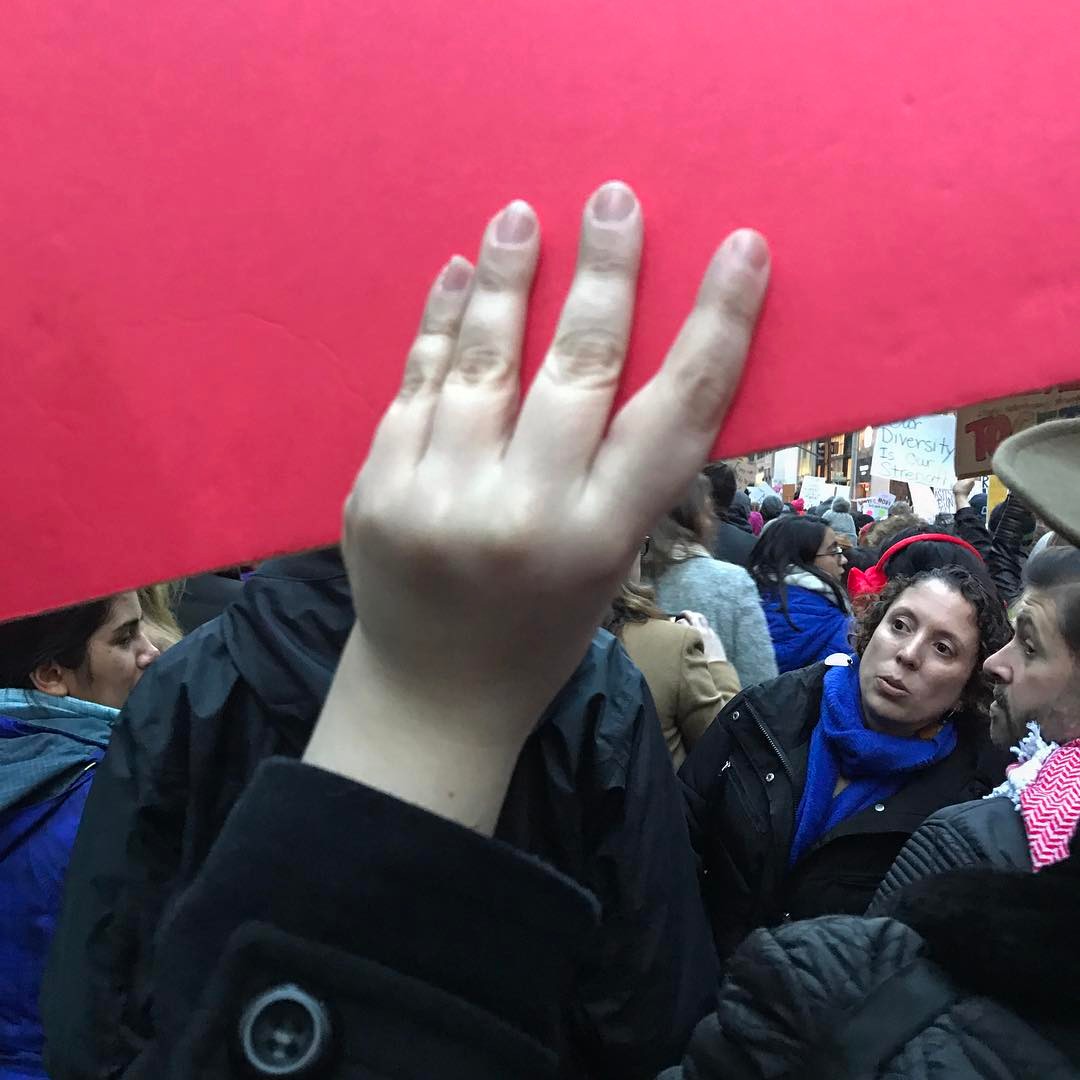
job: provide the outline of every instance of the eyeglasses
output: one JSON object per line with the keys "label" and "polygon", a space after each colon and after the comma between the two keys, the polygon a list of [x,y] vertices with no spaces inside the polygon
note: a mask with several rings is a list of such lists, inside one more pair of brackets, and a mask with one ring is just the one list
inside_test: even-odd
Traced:
{"label": "eyeglasses", "polygon": [[647,555],[650,549],[651,543],[651,537],[646,536],[643,540],[640,547],[640,554],[643,556]]}
{"label": "eyeglasses", "polygon": [[818,553],[817,558],[828,557],[841,557],[844,553],[844,547],[837,545],[834,547]]}

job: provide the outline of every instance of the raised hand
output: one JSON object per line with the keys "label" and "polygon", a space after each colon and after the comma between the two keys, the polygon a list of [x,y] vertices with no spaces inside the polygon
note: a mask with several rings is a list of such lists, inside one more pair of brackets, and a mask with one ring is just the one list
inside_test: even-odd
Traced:
{"label": "raised hand", "polygon": [[372,730],[372,709],[390,710],[407,745],[483,748],[481,756],[513,760],[540,713],[581,659],[594,628],[633,560],[641,537],[676,500],[706,458],[735,389],[765,292],[769,271],[768,249],[758,233],[742,229],[724,239],[707,269],[688,317],[656,376],[609,422],[631,329],[643,229],[642,210],[630,188],[616,181],[595,192],[585,208],[577,269],[544,364],[519,409],[519,367],[529,294],[539,252],[539,222],[527,203],[513,202],[490,222],[474,269],[459,256],[449,261],[430,292],[398,396],[387,410],[346,505],[343,546],[358,622],[307,758],[462,820],[442,795],[435,806],[342,761],[342,742],[361,748],[383,729]]}

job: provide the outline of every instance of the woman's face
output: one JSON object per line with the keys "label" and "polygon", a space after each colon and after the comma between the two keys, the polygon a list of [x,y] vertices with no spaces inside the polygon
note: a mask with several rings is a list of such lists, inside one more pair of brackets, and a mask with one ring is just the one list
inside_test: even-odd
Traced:
{"label": "woman's face", "polygon": [[877,731],[900,736],[913,736],[940,719],[957,704],[978,660],[979,638],[975,611],[968,601],[942,581],[932,579],[913,585],[898,596],[881,620],[861,658],[859,676],[861,698],[867,725]]}
{"label": "woman's face", "polygon": [[147,638],[142,620],[142,612],[137,593],[128,591],[115,597],[108,618],[89,640],[86,659],[79,669],[61,669],[63,692],[70,696],[119,709],[123,707],[130,693],[149,664],[159,655],[159,651]]}
{"label": "woman's face", "polygon": [[843,549],[838,542],[837,536],[832,528],[827,527],[817,554],[814,560],[814,567],[839,581],[847,565],[847,560],[843,553]]}

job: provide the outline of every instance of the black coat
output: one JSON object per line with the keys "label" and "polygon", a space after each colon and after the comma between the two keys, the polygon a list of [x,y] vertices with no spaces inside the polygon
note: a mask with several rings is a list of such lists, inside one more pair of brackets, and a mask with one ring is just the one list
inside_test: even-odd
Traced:
{"label": "black coat", "polygon": [[[156,961],[156,1037],[133,1078],[218,1080],[263,1075],[247,1066],[262,1060],[277,1033],[280,1066],[314,1046],[313,1074],[328,1080],[394,1077],[398,1080],[556,1080],[560,1002],[571,991],[577,959],[589,946],[599,907],[580,886],[521,853],[333,774],[281,759],[262,764],[186,895],[162,929]],[[699,1025],[682,1066],[664,1074],[665,1080],[842,1080],[854,1074],[815,1065],[858,1048],[891,1045],[888,1067],[859,1074],[921,1080],[1063,1080],[1077,1075],[1057,1043],[1080,1060],[1074,1013],[1080,994],[1080,956],[1070,946],[1075,927],[1080,854],[1038,875],[967,871],[921,883],[905,892],[895,920],[833,917],[756,932],[733,957],[714,1014]],[[883,989],[903,990],[910,964],[928,959],[946,982],[947,1003],[928,1011],[923,996],[886,1002],[886,1020],[859,1034],[850,1024]],[[292,996],[291,1013],[275,1018],[264,995]],[[245,1051],[241,1033],[258,1035]]]}
{"label": "black coat", "polygon": [[749,566],[751,554],[758,540],[751,532],[743,530],[740,526],[729,521],[720,521],[712,546],[713,558],[745,567]]}
{"label": "black coat", "polygon": [[797,809],[805,783],[811,734],[819,719],[825,663],[781,675],[773,681],[749,688],[731,701],[696,746],[679,772],[685,789],[693,844],[701,861],[702,888],[720,955],[725,958],[754,928],[831,913],[863,913],[906,840],[929,815],[944,806],[982,796],[1001,780],[1009,756],[991,745],[984,720],[957,718],[958,746],[949,757],[917,773],[892,797],[849,818],[823,836],[789,871],[788,861]]}
{"label": "black coat", "polygon": [[[155,936],[199,873],[234,804],[262,761],[274,754],[297,758],[304,750],[353,619],[348,583],[336,551],[268,562],[245,584],[241,600],[162,656],[144,676],[120,718],[90,796],[70,865],[66,898],[42,997],[50,1075],[56,1080],[109,1076],[129,1062],[153,1034],[152,1003],[162,984],[151,979]],[[602,929],[576,976],[567,1011],[570,1056],[595,1076],[645,1077],[677,1059],[694,1025],[710,1009],[718,975],[695,876],[680,793],[645,681],[610,634],[600,632],[578,670],[542,719],[519,759],[497,834],[545,858],[594,891],[602,905]]]}
{"label": "black coat", "polygon": [[969,867],[985,867],[1003,870],[1032,871],[1029,843],[1022,816],[1007,797],[998,797],[950,806],[934,814],[918,828],[897,856],[868,911],[868,915],[888,914],[899,891],[914,882],[946,871]]}
{"label": "black coat", "polygon": [[[699,1025],[682,1066],[664,1074],[663,1080],[758,1080],[779,1076],[804,1080],[887,1077],[908,1080],[1063,1080],[1080,1076],[1080,1042],[1075,1007],[1080,998],[1080,955],[1071,946],[1080,896],[1080,853],[1066,863],[1038,875],[970,869],[929,879],[900,893],[894,919],[829,917],[756,932],[732,958],[717,1012]],[[945,1001],[928,1000],[926,968],[941,980]],[[837,1065],[858,1054],[870,1065],[855,1074]]]}

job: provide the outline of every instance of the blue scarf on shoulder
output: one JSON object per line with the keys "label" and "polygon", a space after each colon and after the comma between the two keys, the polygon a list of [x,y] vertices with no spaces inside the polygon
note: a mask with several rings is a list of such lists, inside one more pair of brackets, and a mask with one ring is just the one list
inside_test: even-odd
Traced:
{"label": "blue scarf on shoulder", "polygon": [[[948,722],[932,740],[878,733],[865,726],[859,688],[859,666],[857,661],[845,667],[830,667],[825,674],[819,720],[811,737],[806,782],[796,815],[795,832],[788,863],[793,866],[819,838],[850,817],[899,790],[908,774],[945,759],[957,746],[956,726]],[[833,793],[840,775],[851,781],[834,799]]]}

